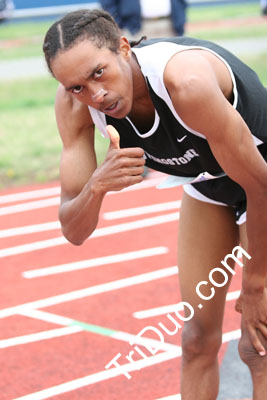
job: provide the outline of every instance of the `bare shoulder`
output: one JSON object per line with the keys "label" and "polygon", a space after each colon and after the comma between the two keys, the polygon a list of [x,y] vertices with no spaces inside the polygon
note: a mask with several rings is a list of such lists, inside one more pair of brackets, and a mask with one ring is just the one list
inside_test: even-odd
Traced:
{"label": "bare shoulder", "polygon": [[222,138],[226,122],[233,119],[233,109],[230,105],[233,85],[229,71],[223,61],[206,50],[200,50],[196,49],[183,51],[173,56],[167,65],[164,74],[164,82],[176,111],[182,120],[192,129],[202,134],[208,138]]}
{"label": "bare shoulder", "polygon": [[60,84],[57,90],[55,102],[55,110],[58,127],[61,136],[64,143],[68,141],[74,139],[78,136],[84,131],[93,129],[94,125],[89,111],[88,106],[78,101],[72,94],[67,92],[64,87]]}
{"label": "bare shoulder", "polygon": [[219,88],[227,98],[232,89],[232,83],[230,74],[224,62],[209,51],[200,49],[190,49],[175,54],[169,61],[166,66],[164,73],[164,82],[167,88],[170,92],[174,90],[179,94],[193,95],[197,94],[198,96],[205,93],[211,86]]}

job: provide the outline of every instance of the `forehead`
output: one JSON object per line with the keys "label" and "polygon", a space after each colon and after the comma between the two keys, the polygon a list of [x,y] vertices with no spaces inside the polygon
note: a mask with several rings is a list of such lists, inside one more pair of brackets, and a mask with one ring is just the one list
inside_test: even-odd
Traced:
{"label": "forehead", "polygon": [[73,82],[81,79],[85,79],[97,66],[111,61],[116,54],[112,52],[106,47],[98,48],[91,40],[85,40],[80,42],[79,42],[69,49],[57,52],[58,53],[51,63],[52,70],[55,78],[65,86],[69,86],[72,80]]}

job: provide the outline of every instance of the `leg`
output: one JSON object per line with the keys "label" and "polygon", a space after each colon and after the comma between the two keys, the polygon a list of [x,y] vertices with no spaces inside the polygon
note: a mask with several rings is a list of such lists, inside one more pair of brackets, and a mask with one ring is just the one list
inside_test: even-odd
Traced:
{"label": "leg", "polygon": [[[241,339],[239,343],[239,353],[242,360],[249,367],[252,378],[253,384],[253,400],[266,400],[267,398],[267,356],[263,357],[259,356],[251,343],[247,330],[245,328],[242,320],[242,335]],[[248,243],[246,231],[246,223],[240,226],[240,234],[241,244],[244,249],[248,249]],[[267,341],[261,334],[261,340],[267,350]],[[245,265],[245,259],[244,262]]]}
{"label": "leg", "polygon": [[[202,281],[208,281],[209,270],[221,266],[220,262],[224,259],[225,255],[231,252],[234,246],[238,244],[239,236],[235,221],[233,212],[230,208],[206,203],[196,200],[184,193],[179,226],[178,251],[178,257],[179,275],[182,299],[190,303],[195,311],[194,317],[184,325],[182,333],[182,347],[183,351],[181,392],[183,400],[215,400],[218,392],[219,377],[217,359],[217,354],[221,344],[222,327],[225,299],[230,279],[226,285],[220,288],[216,288],[215,296],[210,301],[205,301],[199,298],[195,289],[197,284]],[[201,292],[207,297],[211,292],[211,285],[202,286]],[[223,281],[221,273],[216,277],[214,273],[214,278],[218,283]],[[199,303],[203,303],[203,309],[198,308]]]}

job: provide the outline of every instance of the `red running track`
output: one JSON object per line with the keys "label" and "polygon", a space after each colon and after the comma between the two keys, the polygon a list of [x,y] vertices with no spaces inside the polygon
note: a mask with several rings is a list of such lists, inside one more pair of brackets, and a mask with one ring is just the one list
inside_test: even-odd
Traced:
{"label": "red running track", "polygon": [[[176,262],[177,234],[181,188],[159,190],[154,187],[164,178],[161,174],[151,173],[148,179],[141,184],[124,191],[107,195],[103,205],[96,233],[81,246],[76,247],[66,242],[62,237],[57,218],[59,199],[58,181],[50,184],[8,190],[0,192],[0,273],[1,285],[0,310],[0,375],[0,400],[18,399],[29,400],[53,399],[58,400],[96,400],[141,399],[154,400],[176,395],[173,399],[179,399],[179,380],[181,331],[172,336],[165,334],[161,346],[158,333],[160,321],[170,329],[175,329],[166,316],[171,307],[161,311],[160,307],[177,304],[180,300]],[[240,318],[234,311],[234,300],[227,302],[224,327],[225,341],[238,337]],[[137,344],[143,355],[139,354],[129,342],[142,330],[149,326],[155,327],[144,336],[155,341]],[[123,373],[131,375],[129,380],[117,367],[104,368],[120,352],[119,364],[126,365]],[[232,281],[230,291],[235,294],[241,285],[241,274],[237,269],[237,274]],[[145,345],[159,345],[159,350],[153,357]],[[135,350],[133,357],[138,363],[132,363],[125,357]],[[227,346],[223,344],[220,354],[221,361]],[[134,314],[147,309],[148,314]],[[111,212],[125,211],[123,215]],[[154,317],[150,310],[154,310]]]}

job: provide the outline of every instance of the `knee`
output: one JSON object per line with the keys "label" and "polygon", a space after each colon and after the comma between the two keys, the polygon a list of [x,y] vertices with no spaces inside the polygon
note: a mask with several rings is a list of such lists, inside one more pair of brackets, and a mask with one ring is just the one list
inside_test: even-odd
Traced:
{"label": "knee", "polygon": [[192,323],[185,324],[182,334],[182,344],[183,360],[189,362],[195,359],[200,357],[205,358],[209,362],[213,362],[216,358],[221,345],[221,331],[212,331],[207,329],[196,322],[189,321]]}
{"label": "knee", "polygon": [[[242,333],[242,336],[239,342],[238,351],[239,349],[239,354],[241,359],[249,368],[253,373],[262,373],[262,372],[266,373],[267,363],[267,356],[263,357],[258,354],[251,342],[248,332],[244,329]],[[264,342],[264,340],[261,335],[262,342]],[[267,350],[267,346],[265,345],[266,350]],[[266,344],[266,339],[265,342]]]}

